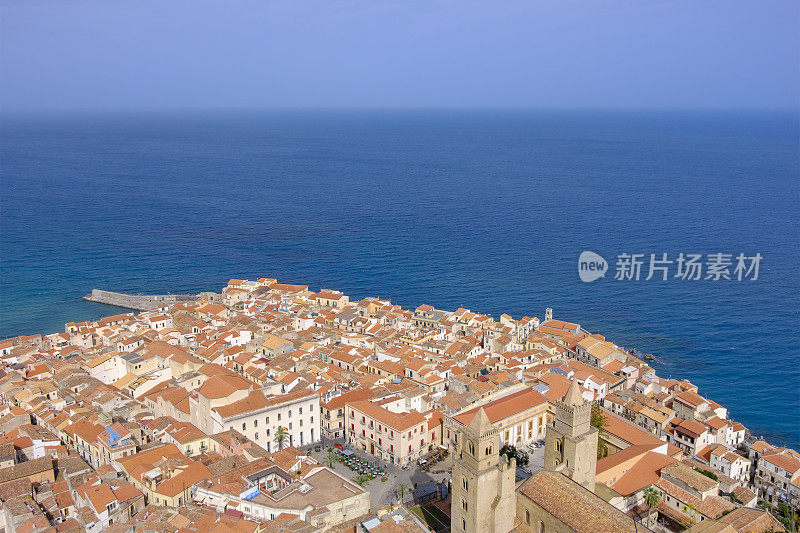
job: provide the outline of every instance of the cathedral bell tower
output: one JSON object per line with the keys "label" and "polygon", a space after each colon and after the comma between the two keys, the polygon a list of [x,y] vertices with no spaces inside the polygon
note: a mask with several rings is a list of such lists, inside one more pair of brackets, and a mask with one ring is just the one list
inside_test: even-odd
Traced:
{"label": "cathedral bell tower", "polygon": [[590,490],[594,492],[598,441],[598,430],[590,425],[592,404],[583,400],[577,380],[573,380],[564,398],[556,402],[554,424],[547,426],[545,442],[545,469],[559,471]]}
{"label": "cathedral bell tower", "polygon": [[459,433],[454,458],[451,484],[452,488],[451,511],[451,531],[461,533],[507,533],[513,528],[516,511],[515,476],[516,470],[516,461],[499,455],[500,439],[498,430],[493,426],[485,412],[481,406],[467,427]]}

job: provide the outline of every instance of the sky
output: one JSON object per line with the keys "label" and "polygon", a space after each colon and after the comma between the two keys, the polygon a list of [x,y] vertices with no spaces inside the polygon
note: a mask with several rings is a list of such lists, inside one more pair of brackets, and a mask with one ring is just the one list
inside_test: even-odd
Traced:
{"label": "sky", "polygon": [[795,0],[572,0],[282,1],[200,0],[72,1],[4,0],[0,5],[0,110],[7,112],[51,111],[336,108],[727,109],[800,109],[800,3]]}

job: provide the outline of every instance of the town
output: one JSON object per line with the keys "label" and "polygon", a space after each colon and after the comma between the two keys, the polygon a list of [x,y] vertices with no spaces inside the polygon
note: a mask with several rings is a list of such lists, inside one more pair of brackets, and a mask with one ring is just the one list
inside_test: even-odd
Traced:
{"label": "town", "polygon": [[7,532],[140,531],[179,532],[510,532],[656,532],[743,533],[796,531],[800,501],[800,452],[758,439],[688,380],[659,378],[648,362],[575,323],[554,319],[552,308],[539,317],[494,317],[467,309],[443,310],[424,304],[411,311],[376,296],[353,301],[343,292],[263,279],[233,279],[218,293],[204,293],[194,301],[166,302],[151,310],[66,325],[63,332],[14,337],[0,342],[0,524]]}

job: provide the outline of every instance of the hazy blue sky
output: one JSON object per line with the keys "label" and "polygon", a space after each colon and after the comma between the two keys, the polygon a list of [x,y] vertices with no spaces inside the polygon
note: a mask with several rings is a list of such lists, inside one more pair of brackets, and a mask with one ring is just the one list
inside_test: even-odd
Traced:
{"label": "hazy blue sky", "polygon": [[200,0],[70,1],[3,0],[0,6],[0,40],[2,44],[1,99],[3,111],[65,109],[363,107],[690,108],[800,108],[800,3],[796,0],[640,0],[376,1],[204,1]]}

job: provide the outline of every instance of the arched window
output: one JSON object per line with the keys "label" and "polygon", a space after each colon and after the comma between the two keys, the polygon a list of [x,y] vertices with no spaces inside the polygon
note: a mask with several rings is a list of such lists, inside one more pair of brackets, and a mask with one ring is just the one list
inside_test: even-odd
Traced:
{"label": "arched window", "polygon": [[462,486],[464,490],[464,491],[468,491],[468,482],[465,476],[462,479]]}
{"label": "arched window", "polygon": [[539,521],[538,533],[545,533],[545,526],[542,520]]}
{"label": "arched window", "polygon": [[462,520],[462,530],[466,531],[466,521],[463,517]]}
{"label": "arched window", "polygon": [[475,455],[474,446],[473,442],[469,440],[468,445],[468,449],[469,453],[473,456]]}
{"label": "arched window", "polygon": [[525,521],[526,525],[530,525],[530,514],[529,510],[525,510]]}
{"label": "arched window", "polygon": [[488,456],[490,456],[491,455],[493,451],[493,447],[492,446],[488,446],[485,451],[485,455]]}
{"label": "arched window", "polygon": [[462,509],[465,511],[469,510],[468,509],[468,504],[466,500],[462,498]]}

